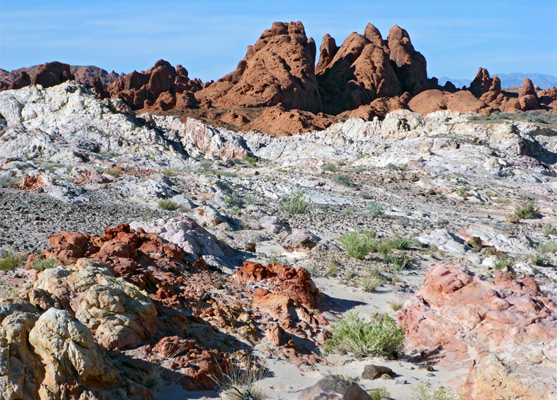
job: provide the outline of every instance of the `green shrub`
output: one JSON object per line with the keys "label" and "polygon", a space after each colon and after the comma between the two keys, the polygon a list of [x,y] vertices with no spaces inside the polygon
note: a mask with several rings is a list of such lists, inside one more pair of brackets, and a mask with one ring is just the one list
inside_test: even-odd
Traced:
{"label": "green shrub", "polygon": [[420,383],[413,389],[412,393],[411,400],[458,400],[460,399],[449,390],[443,387],[438,388],[440,389],[434,390],[432,389],[429,384]]}
{"label": "green shrub", "polygon": [[528,201],[527,203],[520,205],[516,206],[514,212],[515,216],[520,219],[534,219],[541,218],[541,215],[538,209],[534,207],[534,205],[532,201]]}
{"label": "green shrub", "polygon": [[387,399],[391,398],[389,393],[386,388],[377,388],[379,389],[375,389],[368,393],[370,394],[371,400],[380,400]]}
{"label": "green shrub", "polygon": [[383,208],[380,204],[373,202],[368,202],[367,207],[367,209],[371,216],[374,218],[378,217],[384,214],[384,212]]}
{"label": "green shrub", "polygon": [[547,263],[548,259],[547,255],[539,252],[536,252],[536,253],[530,256],[530,261],[535,265],[539,266],[543,266]]}
{"label": "green shrub", "polygon": [[323,172],[324,171],[329,172],[336,172],[337,169],[335,165],[333,164],[328,164],[322,167]]}
{"label": "green shrub", "polygon": [[549,254],[557,252],[557,241],[548,241],[543,243],[536,246],[535,248],[538,253],[545,254]]}
{"label": "green shrub", "polygon": [[281,206],[283,210],[290,214],[302,214],[307,212],[311,204],[310,200],[305,198],[305,197],[301,191],[296,191],[298,192],[288,195],[284,196],[281,200]]}
{"label": "green shrub", "polygon": [[410,259],[406,256],[400,256],[386,255],[385,260],[391,269],[397,272],[399,272],[408,267],[411,263]]}
{"label": "green shrub", "polygon": [[406,250],[410,249],[413,243],[410,239],[402,237],[397,234],[396,233],[394,237],[389,239],[385,242],[388,247],[391,248],[402,250]]}
{"label": "green shrub", "polygon": [[240,196],[239,196],[235,193],[233,193],[230,195],[225,196],[224,201],[225,204],[231,207],[237,206],[238,207],[242,207],[243,205],[243,201]]}
{"label": "green shrub", "polygon": [[338,274],[340,269],[340,265],[337,261],[333,260],[331,260],[327,263],[326,268],[326,270],[327,276],[336,277]]}
{"label": "green shrub", "polygon": [[31,266],[31,268],[35,270],[42,270],[54,268],[58,267],[60,265],[60,261],[56,259],[52,258],[41,258],[37,257],[32,261]]}
{"label": "green shrub", "polygon": [[177,204],[173,201],[169,199],[163,199],[165,200],[160,200],[158,203],[159,208],[171,211],[175,210],[178,208]]}
{"label": "green shrub", "polygon": [[396,312],[402,309],[403,305],[403,303],[399,301],[394,300],[390,302],[389,301],[389,306],[390,306],[392,310]]}
{"label": "green shrub", "polygon": [[362,259],[366,256],[371,252],[376,251],[378,243],[375,239],[375,232],[371,231],[363,231],[361,232],[350,232],[345,234],[341,236],[339,240],[343,247],[347,252],[349,256],[358,259]]}
{"label": "green shrub", "polygon": [[547,237],[551,235],[555,234],[556,230],[554,225],[550,223],[545,223],[547,224],[542,224],[542,231],[544,236]]}
{"label": "green shrub", "polygon": [[506,257],[498,257],[496,262],[494,266],[494,269],[499,270],[512,267],[514,263],[513,260],[510,259]]}
{"label": "green shrub", "polygon": [[242,159],[249,164],[251,166],[255,166],[257,162],[257,159],[255,157],[247,156]]}
{"label": "green shrub", "polygon": [[365,276],[360,279],[359,286],[366,292],[371,293],[375,292],[377,288],[381,286],[384,282],[384,281],[385,280],[370,276]]}
{"label": "green shrub", "polygon": [[347,175],[338,175],[333,178],[333,179],[336,183],[346,187],[353,187],[354,185],[351,180],[351,178]]}
{"label": "green shrub", "polygon": [[115,178],[119,177],[122,174],[123,170],[119,167],[116,166],[105,170],[105,174],[106,173],[114,177]]}
{"label": "green shrub", "polygon": [[340,321],[333,326],[331,338],[326,340],[324,349],[326,353],[336,351],[343,353],[349,353],[357,357],[361,357],[377,355],[394,355],[401,349],[404,337],[403,330],[397,326],[396,321],[386,314],[374,314],[371,322],[368,322],[359,317],[358,313],[349,313]]}
{"label": "green shrub", "polygon": [[0,178],[0,188],[6,188],[15,184],[16,184],[17,181],[18,180],[12,177],[2,177],[4,178]]}
{"label": "green shrub", "polygon": [[11,270],[12,270],[18,267],[23,263],[24,259],[24,258],[21,254],[17,254],[10,253],[6,254],[2,257],[0,257],[0,270],[6,271]]}

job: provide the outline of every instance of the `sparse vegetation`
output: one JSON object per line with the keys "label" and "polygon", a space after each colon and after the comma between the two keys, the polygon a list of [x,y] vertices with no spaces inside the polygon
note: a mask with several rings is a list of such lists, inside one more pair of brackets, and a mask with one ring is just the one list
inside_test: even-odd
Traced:
{"label": "sparse vegetation", "polygon": [[256,165],[257,161],[256,157],[246,156],[243,160],[248,163],[252,167]]}
{"label": "sparse vegetation", "polygon": [[1,257],[0,258],[0,270],[5,271],[13,270],[14,269],[18,267],[23,263],[24,259],[22,255],[20,254],[19,254],[8,253]]}
{"label": "sparse vegetation", "polygon": [[333,164],[326,164],[326,165],[322,167],[322,170],[326,172],[336,172],[337,170],[336,166]]}
{"label": "sparse vegetation", "polygon": [[292,194],[284,196],[281,200],[281,206],[283,210],[290,214],[302,214],[307,212],[311,204],[310,200],[305,198],[304,194],[300,190]]}
{"label": "sparse vegetation", "polygon": [[535,247],[536,251],[541,254],[549,254],[556,253],[557,251],[557,241],[548,241],[543,243],[539,244]]}
{"label": "sparse vegetation", "polygon": [[512,259],[510,259],[507,257],[498,257],[494,265],[494,269],[499,270],[508,268],[512,267],[514,263]]}
{"label": "sparse vegetation", "polygon": [[164,209],[170,211],[176,210],[178,208],[177,204],[173,201],[169,199],[162,199],[164,200],[160,200],[158,203],[159,208]]}
{"label": "sparse vegetation", "polygon": [[389,301],[389,306],[390,306],[392,310],[396,312],[402,309],[403,305],[403,303],[399,301],[394,300],[390,302]]}
{"label": "sparse vegetation", "polygon": [[0,178],[0,188],[6,188],[15,184],[17,181],[15,178],[11,177],[4,177]]}
{"label": "sparse vegetation", "polygon": [[408,267],[411,263],[410,259],[405,255],[401,256],[392,255],[388,255],[386,256],[385,257],[385,261],[389,266],[390,269],[394,271],[399,272]]}
{"label": "sparse vegetation", "polygon": [[243,206],[243,202],[242,198],[235,193],[230,194],[224,197],[224,203],[230,207],[241,207]]}
{"label": "sparse vegetation", "polygon": [[406,250],[410,249],[413,243],[410,239],[399,236],[401,235],[395,234],[395,236],[385,241],[386,246],[387,246],[392,249]]}
{"label": "sparse vegetation", "polygon": [[555,226],[551,223],[545,223],[547,224],[542,224],[542,230],[543,234],[545,237],[549,237],[550,235],[554,235],[556,232]]}
{"label": "sparse vegetation", "polygon": [[537,252],[530,256],[530,260],[532,264],[539,266],[542,266],[546,264],[548,260],[548,259],[547,255],[539,252]]}
{"label": "sparse vegetation", "polygon": [[372,400],[381,400],[390,398],[390,394],[386,388],[377,388],[379,389],[375,389],[369,393],[370,396]]}
{"label": "sparse vegetation", "polygon": [[123,171],[120,167],[116,166],[105,170],[104,172],[114,177],[114,178],[118,178],[122,173]]}
{"label": "sparse vegetation", "polygon": [[534,205],[532,201],[528,201],[527,203],[520,205],[515,206],[514,214],[517,218],[522,219],[534,219],[541,218],[541,215],[539,211]]}
{"label": "sparse vegetation", "polygon": [[255,383],[267,377],[268,373],[264,366],[259,365],[251,356],[246,362],[243,368],[239,362],[232,362],[222,373],[222,379],[214,379],[219,390],[225,399],[230,400],[264,400],[268,398],[267,394],[260,389],[256,387]]}
{"label": "sparse vegetation", "polygon": [[360,279],[359,285],[365,292],[372,293],[376,291],[376,289],[384,283],[384,281],[385,280],[370,276],[365,276]]}
{"label": "sparse vegetation", "polygon": [[58,267],[60,265],[60,261],[53,258],[44,258],[36,257],[31,263],[31,268],[35,270],[44,270]]}
{"label": "sparse vegetation", "polygon": [[351,180],[350,176],[346,175],[338,175],[333,178],[334,182],[343,186],[348,187],[353,187],[354,185]]}
{"label": "sparse vegetation", "polygon": [[334,260],[330,260],[327,264],[326,266],[326,270],[327,276],[334,277],[336,277],[338,275],[340,267],[340,263]]}
{"label": "sparse vegetation", "polygon": [[162,369],[158,366],[157,366],[149,373],[145,375],[143,383],[143,387],[144,386],[154,391],[158,390],[162,384],[162,375],[161,377]]}
{"label": "sparse vegetation", "polygon": [[396,321],[386,314],[374,314],[371,322],[366,321],[360,317],[357,313],[348,313],[344,318],[334,325],[332,332],[332,337],[325,342],[325,352],[330,352],[337,351],[343,353],[349,353],[356,357],[361,357],[375,355],[381,355],[388,356],[396,354],[401,348],[404,337],[403,330],[397,326]]}
{"label": "sparse vegetation", "polygon": [[358,259],[362,259],[370,253],[377,250],[378,242],[375,238],[376,234],[372,231],[362,231],[360,232],[350,232],[341,236],[339,240],[344,249],[346,250],[349,256]]}
{"label": "sparse vegetation", "polygon": [[420,383],[414,388],[413,388],[411,400],[459,400],[460,398],[456,396],[453,392],[448,389],[441,387],[435,390],[428,384]]}
{"label": "sparse vegetation", "polygon": [[380,204],[373,202],[368,202],[367,205],[367,209],[370,215],[374,218],[378,217],[384,214],[384,212],[383,208]]}

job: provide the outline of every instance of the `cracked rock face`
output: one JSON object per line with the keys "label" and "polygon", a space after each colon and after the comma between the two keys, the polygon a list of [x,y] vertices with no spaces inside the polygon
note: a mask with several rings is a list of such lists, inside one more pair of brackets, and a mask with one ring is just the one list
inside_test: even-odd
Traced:
{"label": "cracked rock face", "polygon": [[150,337],[155,326],[156,309],[149,297],[138,288],[122,279],[114,277],[112,272],[107,265],[94,260],[80,259],[72,266],[49,269],[42,272],[33,285],[33,291],[31,297],[36,306],[44,309],[51,304],[68,308],[75,318],[90,329],[93,333],[98,344],[106,349],[120,349],[136,345],[145,339]]}

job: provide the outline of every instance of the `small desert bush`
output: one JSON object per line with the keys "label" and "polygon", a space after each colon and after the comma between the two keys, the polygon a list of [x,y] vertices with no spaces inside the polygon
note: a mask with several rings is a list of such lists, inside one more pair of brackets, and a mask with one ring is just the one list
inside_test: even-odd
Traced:
{"label": "small desert bush", "polygon": [[545,237],[549,237],[551,235],[555,234],[556,230],[555,226],[554,225],[550,223],[545,223],[547,224],[542,224],[542,230],[543,234]]}
{"label": "small desert bush", "polygon": [[322,167],[323,172],[324,171],[329,172],[336,172],[337,169],[335,165],[333,164],[328,164]]}
{"label": "small desert bush", "polygon": [[538,252],[536,252],[536,253],[530,256],[530,259],[531,263],[537,266],[543,266],[548,262],[548,258],[546,254]]}
{"label": "small desert bush", "polygon": [[496,262],[494,266],[494,269],[499,270],[512,267],[514,263],[513,260],[506,257],[499,257]]}
{"label": "small desert bush", "polygon": [[248,163],[252,167],[256,165],[257,161],[256,157],[246,156],[243,160]]}
{"label": "small desert bush", "polygon": [[526,203],[521,205],[517,205],[515,208],[514,213],[517,218],[522,219],[534,219],[542,217],[539,211],[534,205],[532,201],[530,201]]}
{"label": "small desert bush", "polygon": [[396,312],[402,309],[403,305],[403,303],[399,301],[394,300],[390,302],[389,301],[389,306],[390,306],[392,310]]}
{"label": "small desert bush", "polygon": [[162,370],[160,366],[157,366],[149,373],[145,375],[143,383],[143,387],[144,386],[154,391],[156,391],[161,387],[162,383]]}
{"label": "small desert bush", "polygon": [[8,253],[1,257],[0,258],[0,270],[6,271],[15,269],[21,265],[24,259],[22,255],[20,254],[19,254]]}
{"label": "small desert bush", "polygon": [[401,349],[404,337],[403,330],[397,326],[396,321],[386,314],[374,314],[371,322],[367,322],[356,313],[348,313],[344,318],[334,325],[331,338],[326,340],[325,345],[325,353],[336,351],[342,353],[349,353],[356,357],[361,357],[377,355],[383,355],[387,356],[394,355]]}
{"label": "small desert bush", "polygon": [[340,268],[340,263],[334,260],[330,260],[327,264],[326,266],[326,270],[327,276],[334,277],[336,277],[338,275]]}
{"label": "small desert bush", "polygon": [[31,264],[31,268],[35,270],[42,270],[54,268],[58,267],[60,265],[60,261],[53,258],[40,258],[38,257],[33,260]]}
{"label": "small desert bush", "polygon": [[175,210],[178,208],[177,204],[173,201],[169,199],[163,199],[165,200],[160,200],[158,203],[159,208],[171,211]]}
{"label": "small desert bush", "polygon": [[6,188],[15,184],[17,181],[15,178],[11,177],[4,177],[0,178],[0,188]]}
{"label": "small desert bush", "polygon": [[395,236],[385,241],[386,246],[392,249],[407,250],[412,246],[412,242],[410,239],[402,237],[397,234],[395,234]]}
{"label": "small desert bush", "polygon": [[106,169],[104,172],[114,177],[115,178],[119,177],[122,174],[123,170],[119,167],[111,167],[113,168]]}
{"label": "small desert bush", "polygon": [[375,277],[369,276],[365,276],[360,279],[360,280],[359,284],[360,288],[366,292],[371,293],[375,292],[379,286],[380,287],[384,282],[384,280]]}
{"label": "small desert bush", "polygon": [[347,175],[338,175],[333,178],[333,179],[336,183],[346,187],[353,187],[354,185],[351,180],[351,178]]}
{"label": "small desert bush", "polygon": [[370,394],[371,400],[380,400],[387,399],[391,398],[390,394],[386,388],[377,388],[379,389],[375,389],[368,393]]}
{"label": "small desert bush", "polygon": [[431,388],[429,384],[420,383],[413,389],[412,393],[411,400],[459,400],[461,399],[448,389],[441,387],[435,390]]}
{"label": "small desert bush", "polygon": [[281,206],[283,210],[290,214],[302,214],[307,212],[311,204],[310,200],[305,198],[305,197],[301,191],[296,191],[298,192],[288,195],[284,196],[281,200]]}
{"label": "small desert bush", "polygon": [[370,215],[374,218],[378,217],[384,214],[384,212],[383,208],[380,204],[373,202],[369,202],[367,205],[367,209]]}
{"label": "small desert bush", "polygon": [[268,372],[263,366],[259,365],[251,357],[246,361],[245,366],[241,366],[238,362],[232,362],[222,373],[222,379],[214,379],[224,399],[231,400],[264,400],[268,398],[267,394],[255,386],[256,382],[269,376]]}
{"label": "small desert bush", "polygon": [[375,239],[375,232],[371,231],[362,231],[360,232],[350,232],[341,236],[339,240],[344,249],[346,250],[349,256],[358,259],[362,259],[370,253],[377,250],[378,243]]}
{"label": "small desert bush", "polygon": [[232,194],[225,196],[223,202],[227,205],[231,207],[238,206],[236,207],[241,207],[243,206],[243,202],[242,198],[235,193],[232,193]]}
{"label": "small desert bush", "polygon": [[547,254],[556,253],[557,251],[557,241],[547,241],[536,246],[535,248],[537,252],[543,254]]}
{"label": "small desert bush", "polygon": [[408,267],[411,263],[410,259],[406,256],[387,255],[385,258],[385,261],[388,265],[390,269],[394,271],[399,272]]}

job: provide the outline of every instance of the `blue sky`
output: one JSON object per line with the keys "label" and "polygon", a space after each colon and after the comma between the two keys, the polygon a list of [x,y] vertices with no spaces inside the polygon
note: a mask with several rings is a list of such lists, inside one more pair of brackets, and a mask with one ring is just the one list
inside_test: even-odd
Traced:
{"label": "blue sky", "polygon": [[557,75],[557,2],[553,0],[509,0],[429,1],[425,0],[309,1],[298,0],[262,1],[170,1],[117,0],[103,1],[58,0],[54,1],[0,0],[0,68],[11,70],[55,60],[76,65],[94,65],[119,72],[147,69],[161,58],[186,67],[192,76],[203,80],[216,79],[235,69],[237,63],[245,54],[247,46],[254,43],[263,31],[271,26],[273,21],[303,21],[308,35],[314,37],[318,47],[324,34],[329,32],[340,44],[353,30],[362,33],[367,22],[374,23],[386,38],[389,29],[396,23],[408,31],[414,45],[428,60],[428,76],[448,76],[454,78],[471,78],[480,66],[488,68],[491,74],[518,72],[541,73]]}

